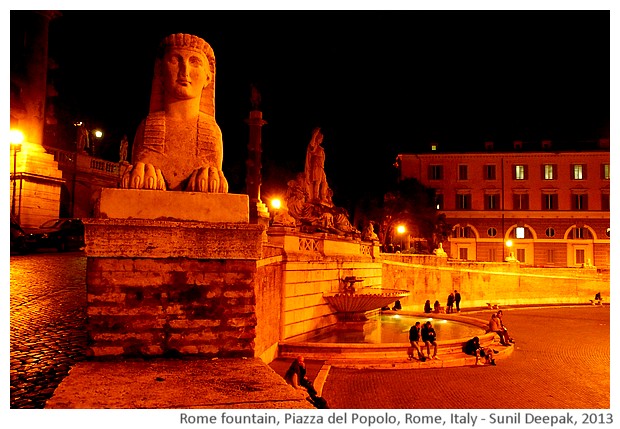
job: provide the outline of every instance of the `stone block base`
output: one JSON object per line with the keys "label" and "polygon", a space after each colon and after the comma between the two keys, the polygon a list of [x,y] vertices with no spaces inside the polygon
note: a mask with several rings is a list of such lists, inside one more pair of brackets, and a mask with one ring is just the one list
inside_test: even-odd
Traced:
{"label": "stone block base", "polygon": [[96,217],[101,218],[131,219],[170,220],[223,223],[249,223],[249,196],[241,194],[230,194],[162,191],[148,190],[103,188],[96,206]]}
{"label": "stone block base", "polygon": [[87,219],[85,223],[86,234],[88,319],[87,328],[93,356],[105,357],[120,356],[168,356],[189,355],[209,357],[253,357],[257,323],[255,287],[257,274],[257,262],[261,257],[263,227],[259,225],[220,223],[164,221],[133,219]]}

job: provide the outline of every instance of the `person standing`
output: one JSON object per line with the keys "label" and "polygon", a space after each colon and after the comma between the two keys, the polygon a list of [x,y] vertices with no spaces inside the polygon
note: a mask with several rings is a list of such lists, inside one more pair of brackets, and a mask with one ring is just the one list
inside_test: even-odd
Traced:
{"label": "person standing", "polygon": [[452,311],[454,303],[454,295],[451,291],[447,298],[446,313],[448,314],[452,313]]}
{"label": "person standing", "polygon": [[[437,350],[436,333],[430,321],[427,321],[424,326],[421,330],[422,341],[425,343],[427,351],[427,356],[432,359],[438,359],[437,354]],[[432,358],[430,350],[431,344],[433,347],[433,353]]]}
{"label": "person standing", "polygon": [[412,360],[413,358],[413,354],[414,350],[417,351],[418,358],[421,362],[425,360],[423,353],[419,346],[419,342],[421,338],[421,325],[419,321],[416,321],[415,325],[410,328],[409,335],[409,339],[411,346],[409,353],[409,359]]}
{"label": "person standing", "polygon": [[456,309],[457,313],[461,311],[460,310],[461,294],[456,290],[455,289],[454,294]]}

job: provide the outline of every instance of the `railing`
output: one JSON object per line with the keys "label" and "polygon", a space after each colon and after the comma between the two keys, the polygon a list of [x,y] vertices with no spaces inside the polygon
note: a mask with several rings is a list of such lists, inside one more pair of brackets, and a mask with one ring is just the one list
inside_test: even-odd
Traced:
{"label": "railing", "polygon": [[119,176],[119,164],[117,163],[104,160],[92,157],[86,154],[80,154],[73,152],[49,147],[45,147],[46,151],[54,156],[54,160],[58,163],[60,170],[69,169],[75,169],[86,173],[90,172],[95,173],[100,175],[102,173],[109,176]]}

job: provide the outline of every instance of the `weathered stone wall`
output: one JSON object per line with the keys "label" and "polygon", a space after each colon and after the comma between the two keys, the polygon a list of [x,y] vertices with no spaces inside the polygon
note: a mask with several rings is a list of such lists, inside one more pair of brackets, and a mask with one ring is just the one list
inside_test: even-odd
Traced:
{"label": "weathered stone wall", "polygon": [[438,299],[442,307],[446,305],[447,295],[456,288],[462,295],[461,308],[485,306],[489,302],[505,305],[534,304],[579,304],[588,303],[599,290],[603,296],[609,297],[610,289],[609,274],[599,274],[595,268],[540,268],[522,267],[517,263],[492,263],[458,262],[432,256],[383,254],[383,286],[387,288],[407,289],[411,294],[400,302],[407,310],[422,311],[426,299],[431,300],[431,304]]}
{"label": "weathered stone wall", "polygon": [[196,354],[210,356],[241,356],[252,357],[256,323],[254,284],[256,274],[255,261],[210,261],[188,260],[184,258],[151,259],[91,258],[88,262],[88,330],[94,355],[98,356],[117,355],[159,355]]}
{"label": "weathered stone wall", "polygon": [[348,276],[357,276],[365,280],[355,287],[381,287],[381,262],[376,259],[378,255],[378,247],[366,242],[335,237],[324,234],[307,234],[296,232],[281,233],[270,231],[269,241],[282,248],[284,257],[282,263],[283,286],[282,291],[281,341],[293,339],[302,341],[337,323],[335,312],[323,298],[323,293],[338,292],[343,286],[342,279]]}
{"label": "weathered stone wall", "polygon": [[255,286],[258,282],[257,262],[261,256],[262,226],[254,225],[142,220],[94,219],[86,221],[87,266],[88,326],[92,354],[96,356],[171,355],[198,355],[212,357],[253,357],[257,324],[256,293]]}
{"label": "weathered stone wall", "polygon": [[283,295],[282,281],[283,271],[283,253],[281,248],[267,244],[263,248],[263,258],[258,263],[257,273],[255,285],[256,307],[256,336],[254,348],[254,356],[259,357],[264,361],[268,363],[278,356],[278,343],[280,339]]}

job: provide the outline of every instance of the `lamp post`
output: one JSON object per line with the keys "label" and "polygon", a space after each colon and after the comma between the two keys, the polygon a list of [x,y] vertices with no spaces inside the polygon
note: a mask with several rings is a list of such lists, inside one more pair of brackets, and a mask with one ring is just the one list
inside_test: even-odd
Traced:
{"label": "lamp post", "polygon": [[272,224],[274,224],[279,213],[279,210],[282,206],[282,201],[278,198],[274,198],[270,200],[270,205],[273,210],[273,212],[271,220]]}
{"label": "lamp post", "polygon": [[13,173],[12,177],[13,183],[13,187],[11,207],[11,213],[12,217],[17,219],[19,223],[19,218],[16,214],[16,186],[17,180],[16,171],[17,157],[17,153],[21,151],[22,147],[22,143],[24,140],[24,136],[22,132],[18,130],[10,130],[10,147],[13,152]]}
{"label": "lamp post", "polygon": [[401,225],[403,224],[399,225],[398,225],[396,229],[397,234],[400,236],[400,249],[401,253],[403,251],[404,239],[403,237],[405,232],[406,232],[406,228],[405,225]]}
{"label": "lamp post", "polygon": [[505,243],[505,244],[508,249],[508,254],[509,256],[505,258],[507,262],[508,261],[514,260],[514,256],[511,250],[511,249],[513,245],[513,241],[510,239],[508,239]]}
{"label": "lamp post", "polygon": [[94,135],[95,139],[93,139],[91,147],[91,155],[92,157],[96,157],[96,153],[100,146],[102,141],[103,136],[103,132],[101,130],[97,129],[92,131],[93,135]]}

